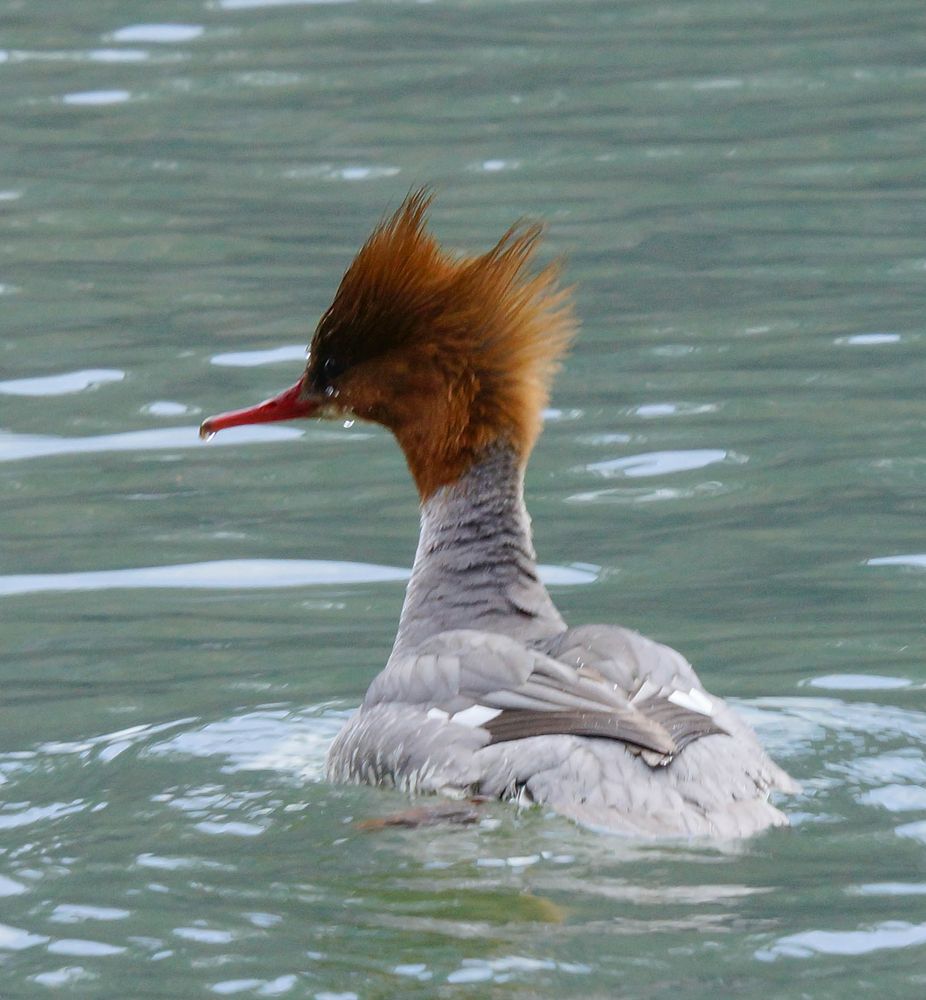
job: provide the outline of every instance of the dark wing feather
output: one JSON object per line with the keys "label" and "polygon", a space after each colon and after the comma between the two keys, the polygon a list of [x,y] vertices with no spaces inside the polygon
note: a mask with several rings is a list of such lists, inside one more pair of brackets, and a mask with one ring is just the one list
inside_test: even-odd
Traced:
{"label": "dark wing feather", "polygon": [[643,699],[634,699],[632,703],[648,718],[662,726],[670,735],[678,752],[695,740],[707,735],[716,734],[729,735],[727,730],[718,725],[711,716],[679,705],[672,701],[662,692]]}
{"label": "dark wing feather", "polygon": [[608,738],[634,745],[669,757],[676,752],[677,746],[661,727],[645,725],[646,720],[634,719],[630,713],[576,710],[548,711],[524,709],[506,710],[483,725],[490,735],[492,744],[538,736],[567,735]]}
{"label": "dark wing feather", "polygon": [[499,743],[536,736],[557,735],[571,735],[612,739],[660,755],[656,763],[665,764],[691,742],[706,735],[727,733],[711,717],[678,705],[661,696],[656,696],[634,704],[635,711],[611,710],[550,710],[508,709],[481,726],[490,733],[490,743]]}

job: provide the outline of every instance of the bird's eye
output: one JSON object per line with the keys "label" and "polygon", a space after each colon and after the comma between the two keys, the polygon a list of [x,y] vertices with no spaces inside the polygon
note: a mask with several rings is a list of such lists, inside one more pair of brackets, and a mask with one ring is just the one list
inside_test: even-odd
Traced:
{"label": "bird's eye", "polygon": [[326,380],[331,381],[337,378],[345,370],[346,366],[342,361],[334,357],[327,357],[323,363],[322,370]]}

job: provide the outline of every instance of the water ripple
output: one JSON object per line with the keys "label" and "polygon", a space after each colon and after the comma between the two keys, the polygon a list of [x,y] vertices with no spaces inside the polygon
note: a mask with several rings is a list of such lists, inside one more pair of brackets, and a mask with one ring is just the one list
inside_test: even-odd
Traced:
{"label": "water ripple", "polygon": [[0,875],[0,897],[4,897],[17,896],[28,892],[26,885],[18,881],[4,875]]}
{"label": "water ripple", "polygon": [[575,975],[591,973],[591,967],[585,964],[534,958],[516,955],[490,959],[463,959],[458,969],[451,972],[446,978],[446,982],[456,984],[483,982],[505,983],[526,973],[550,971],[560,971]]}
{"label": "water ripple", "polygon": [[135,43],[143,42],[164,44],[191,41],[202,36],[205,28],[201,25],[170,23],[164,24],[141,24],[124,27],[113,32],[110,37],[112,41]]}
{"label": "water ripple", "polygon": [[[119,569],[47,574],[24,574],[0,576],[0,597],[33,593],[167,588],[172,589],[269,589],[308,586],[339,586],[407,580],[411,573],[407,568],[343,561],[280,559],[240,559]],[[575,564],[571,566],[539,566],[541,578],[549,585],[579,585],[592,583],[597,579],[600,568],[589,564]]]}
{"label": "water ripple", "polygon": [[879,806],[892,812],[916,811],[926,809],[926,789],[915,785],[889,784],[878,788],[875,788],[860,796],[858,800],[861,804]]}
{"label": "water ripple", "polygon": [[611,487],[598,490],[585,491],[567,496],[566,501],[572,503],[638,504],[693,499],[703,497],[715,497],[731,492],[732,488],[716,481],[709,481],[682,488],[677,487],[643,488]]}
{"label": "water ripple", "polygon": [[141,49],[97,49],[87,52],[87,58],[94,62],[107,63],[131,63],[144,62],[150,59],[150,53]]}
{"label": "water ripple", "polygon": [[32,574],[0,576],[0,596],[7,596],[50,591],[96,591],[114,589],[176,588],[181,589],[264,589],[316,585],[341,585],[406,580],[410,572],[403,568],[360,563],[318,560],[242,559],[110,570],[48,574]]}
{"label": "water ripple", "polygon": [[212,5],[224,10],[243,10],[285,6],[297,6],[336,5],[355,2],[355,0],[214,0]]}
{"label": "water ripple", "polygon": [[[298,982],[297,975],[287,974],[271,980],[251,978],[219,981],[215,983],[209,988],[211,992],[224,996],[242,993],[255,994],[262,997],[278,996],[288,992],[294,988]],[[315,998],[322,997],[321,993],[315,993]],[[334,994],[328,994],[333,1000]]]}
{"label": "water ripple", "polygon": [[680,402],[657,403],[643,404],[635,407],[632,411],[635,415],[644,418],[657,418],[669,416],[689,416],[715,412],[719,409],[718,405],[713,403],[697,404]]}
{"label": "water ripple", "polygon": [[[202,447],[198,427],[180,426],[108,434],[77,437],[25,434],[0,431],[0,462],[64,455],[110,452],[138,452]],[[209,446],[226,446],[244,443],[275,442],[303,437],[306,431],[289,426],[260,425],[254,426],[229,428]],[[326,438],[336,437],[345,440],[358,439],[358,435],[343,436],[313,429],[313,436],[320,434]]]}
{"label": "water ripple", "polygon": [[51,954],[86,957],[106,957],[124,953],[127,948],[97,941],[80,939],[61,939],[48,945],[47,951]]}
{"label": "water ripple", "polygon": [[71,802],[58,802],[43,806],[34,806],[16,810],[6,810],[0,811],[0,830],[7,830],[56,819],[75,813],[84,811],[89,807],[85,800],[76,800]]}
{"label": "water ripple", "polygon": [[661,451],[637,454],[589,464],[587,470],[606,478],[655,476],[694,470],[730,459],[740,462],[746,461],[744,457],[736,456],[723,449],[692,449],[686,450]]}
{"label": "water ripple", "polygon": [[179,402],[166,400],[158,400],[145,405],[141,408],[141,412],[155,416],[167,417],[184,416],[199,412],[199,408],[190,406]]}
{"label": "water ripple", "polygon": [[[268,708],[217,721],[179,733],[164,741],[150,746],[147,752],[153,756],[172,755],[200,758],[222,757],[224,770],[229,773],[240,771],[275,771],[294,775],[302,781],[319,781],[324,778],[325,753],[350,713],[329,707],[313,708],[298,711]],[[188,811],[192,808],[200,808],[210,803],[191,800],[186,807],[182,802],[174,803]],[[211,830],[203,832],[235,832]]]}
{"label": "water ripple", "polygon": [[88,369],[52,375],[32,377],[20,379],[0,381],[0,393],[8,395],[34,397],[41,397],[71,394],[95,388],[106,383],[123,381],[126,372],[116,369]]}
{"label": "water ripple", "polygon": [[902,921],[885,921],[868,929],[851,931],[812,930],[782,937],[767,949],[761,949],[755,952],[755,957],[762,961],[773,961],[779,958],[808,958],[817,955],[831,955],[852,956],[863,955],[882,950],[891,950],[926,944],[926,924],[913,924]]}
{"label": "water ripple", "polygon": [[49,942],[49,938],[44,935],[37,935],[16,927],[0,923],[0,951],[10,950],[17,951]]}
{"label": "water ripple", "polygon": [[48,918],[50,922],[69,924],[80,923],[87,921],[116,921],[126,919],[131,915],[131,911],[122,908],[88,905],[66,904],[62,903],[56,906]]}
{"label": "water ripple", "polygon": [[399,167],[389,165],[349,164],[338,165],[328,164],[322,164],[315,166],[294,167],[284,171],[283,176],[290,180],[334,180],[357,181],[376,180],[393,177],[400,173]]}
{"label": "water ripple", "polygon": [[926,567],[926,553],[910,554],[885,557],[871,558],[865,561],[867,566],[903,566],[921,569]]}
{"label": "water ripple", "polygon": [[308,352],[304,345],[285,345],[277,348],[261,350],[253,350],[223,353],[215,355],[209,360],[211,364],[220,366],[241,367],[253,367],[284,362],[297,361],[304,364]]}
{"label": "water ripple", "polygon": [[925,845],[926,845],[926,821],[917,821],[897,826],[895,832],[898,836],[911,838]]}
{"label": "water ripple", "polygon": [[808,681],[804,682],[809,686],[825,689],[840,690],[892,690],[909,686],[912,682],[908,679],[888,676],[861,674],[832,674],[812,678]]}
{"label": "water ripple", "polygon": [[63,95],[62,100],[64,104],[74,106],[84,106],[93,107],[124,103],[130,100],[132,95],[130,91],[121,89],[74,92]]}
{"label": "water ripple", "polygon": [[860,346],[875,346],[898,343],[902,339],[900,334],[894,333],[867,333],[863,334],[856,334],[844,337],[837,338],[834,342],[839,345]]}

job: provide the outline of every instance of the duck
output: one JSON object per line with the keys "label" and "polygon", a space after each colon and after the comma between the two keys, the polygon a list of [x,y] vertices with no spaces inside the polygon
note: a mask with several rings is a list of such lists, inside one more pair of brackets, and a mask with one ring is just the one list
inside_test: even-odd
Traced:
{"label": "duck", "polygon": [[255,406],[208,417],[199,430],[204,439],[232,426],[306,418],[371,421],[390,430],[403,452],[420,500],[420,535],[391,653],[360,705],[331,744],[326,761],[328,780],[391,787],[416,795],[475,800],[510,800],[522,807],[537,805],[592,829],[643,838],[742,838],[789,822],[772,795],[797,792],[796,782],[765,753],[751,727],[731,706],[705,689],[689,661],[676,650],[619,624],[566,624],[540,577],[524,495],[525,466],[539,435],[553,377],[577,331],[572,289],[561,284],[561,261],[536,265],[542,225],[518,221],[485,253],[467,256],[446,251],[428,229],[432,192],[418,188],[377,225],[349,266],[313,335],[302,375],[292,387]]}

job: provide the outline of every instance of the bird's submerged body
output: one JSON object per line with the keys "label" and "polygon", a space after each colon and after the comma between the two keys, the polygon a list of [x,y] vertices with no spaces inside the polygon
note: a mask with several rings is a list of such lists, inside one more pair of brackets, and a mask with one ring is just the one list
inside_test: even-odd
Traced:
{"label": "bird's submerged body", "polygon": [[422,500],[422,530],[392,655],[327,755],[330,779],[394,786],[413,792],[481,796],[541,803],[585,825],[633,835],[739,837],[788,821],[768,799],[771,791],[794,791],[794,782],[764,753],[751,729],[720,698],[707,694],[690,664],[676,651],[616,625],[566,625],[539,578],[523,494],[523,474],[553,367],[571,334],[571,316],[549,270],[529,278],[523,273],[538,233],[510,231],[488,255],[458,261],[444,255],[422,227],[426,198],[415,194],[372,236],[352,266],[314,338],[306,373],[298,385],[262,406],[205,421],[204,432],[256,420],[347,413],[379,421],[392,429],[405,452]]}
{"label": "bird's submerged body", "polygon": [[790,780],[766,755],[747,726],[720,699],[706,694],[690,664],[677,652],[627,629],[609,625],[566,626],[538,577],[517,462],[504,448],[491,454],[459,482],[438,491],[423,505],[421,538],[392,655],[368,691],[361,708],[336,739],[328,754],[328,774],[333,780],[392,785],[411,792],[483,796],[543,803],[586,825],[640,835],[743,836],[787,820],[768,800],[770,790],[791,788]]}

